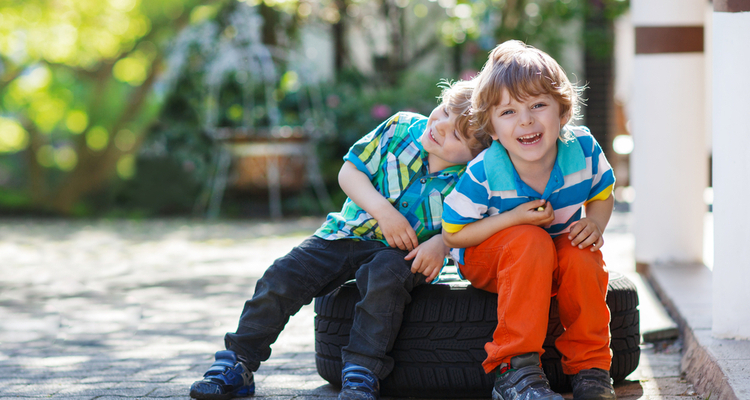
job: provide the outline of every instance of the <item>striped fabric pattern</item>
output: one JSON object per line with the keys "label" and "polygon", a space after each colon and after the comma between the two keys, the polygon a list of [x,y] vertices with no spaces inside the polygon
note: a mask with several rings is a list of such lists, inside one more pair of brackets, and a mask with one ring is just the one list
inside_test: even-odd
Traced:
{"label": "striped fabric pattern", "polygon": [[[376,189],[407,218],[416,233],[420,243],[441,232],[441,227],[444,199],[452,191],[466,166],[455,166],[432,174],[428,173],[428,154],[422,147],[420,139],[426,127],[427,117],[409,112],[400,112],[385,121],[379,126],[356,142],[343,159],[352,162],[357,168],[368,176]],[[376,220],[352,201],[348,197],[340,212],[330,213],[322,226],[315,232],[316,236],[329,240],[343,239],[378,240],[387,243],[384,238]]]}
{"label": "striped fabric pattern", "polygon": [[[583,127],[568,128],[566,139],[558,139],[558,145],[556,162],[544,192],[540,194],[521,180],[503,146],[496,141],[469,164],[466,172],[451,195],[446,198],[443,216],[443,228],[449,232],[457,232],[469,223],[510,210],[531,200],[542,199],[549,201],[554,210],[555,218],[551,223],[543,228],[553,237],[569,232],[571,225],[582,218],[582,207],[590,201],[607,199],[613,191],[615,180],[614,174],[601,148],[587,128]],[[451,255],[458,263],[463,263],[463,249],[451,249]]]}

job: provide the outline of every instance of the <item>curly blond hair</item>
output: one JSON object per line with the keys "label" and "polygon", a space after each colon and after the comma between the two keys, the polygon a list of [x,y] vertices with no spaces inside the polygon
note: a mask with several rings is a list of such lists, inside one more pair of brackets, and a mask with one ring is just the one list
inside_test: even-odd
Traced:
{"label": "curly blond hair", "polygon": [[491,144],[494,131],[491,121],[492,108],[500,103],[503,89],[507,89],[509,93],[515,100],[522,101],[531,96],[550,94],[560,105],[561,118],[568,116],[570,121],[579,118],[582,87],[575,86],[570,82],[561,66],[549,54],[517,40],[509,40],[495,47],[490,54],[489,58],[476,78],[476,85],[472,102],[472,122],[476,139],[486,146]]}
{"label": "curly blond hair", "polygon": [[456,123],[456,129],[467,141],[472,154],[475,156],[485,148],[488,147],[476,139],[475,128],[472,122],[472,115],[471,111],[472,99],[472,95],[474,91],[476,82],[475,80],[461,80],[454,82],[443,81],[438,85],[442,87],[442,91],[439,97],[440,102],[448,108],[453,113],[457,114]]}

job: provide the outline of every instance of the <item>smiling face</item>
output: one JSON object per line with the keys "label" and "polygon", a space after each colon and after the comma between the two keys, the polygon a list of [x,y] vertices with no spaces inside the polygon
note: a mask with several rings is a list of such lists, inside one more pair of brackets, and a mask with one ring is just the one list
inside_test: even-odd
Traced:
{"label": "smiling face", "polygon": [[484,144],[493,141],[493,112],[498,105],[507,104],[510,98],[525,99],[546,94],[552,96],[556,102],[561,116],[565,116],[565,121],[578,118],[580,109],[580,94],[583,89],[571,83],[562,67],[546,53],[517,40],[509,40],[497,46],[491,53],[480,73],[475,79],[476,85],[472,99],[472,123],[476,128],[475,137]]}
{"label": "smiling face", "polygon": [[468,139],[464,138],[456,129],[456,119],[458,115],[443,104],[441,104],[430,113],[425,130],[421,138],[421,143],[424,148],[429,154],[428,159],[429,163],[430,173],[436,172],[455,165],[461,165],[467,163],[474,158]]}
{"label": "smiling face", "polygon": [[553,96],[546,94],[529,96],[521,100],[513,98],[507,89],[503,89],[500,103],[492,107],[490,120],[494,131],[491,136],[494,140],[498,140],[508,152],[511,160],[517,169],[532,166],[547,168],[551,169],[554,164],[557,152],[557,141],[561,127],[568,121],[567,116],[561,117],[560,106]]}

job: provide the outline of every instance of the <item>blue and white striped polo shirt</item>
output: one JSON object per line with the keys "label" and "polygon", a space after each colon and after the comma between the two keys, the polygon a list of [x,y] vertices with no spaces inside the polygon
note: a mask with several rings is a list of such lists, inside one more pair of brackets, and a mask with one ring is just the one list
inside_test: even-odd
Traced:
{"label": "blue and white striped polo shirt", "polygon": [[[469,223],[510,210],[531,200],[542,199],[549,201],[553,207],[555,219],[543,228],[553,237],[569,232],[570,226],[581,218],[582,206],[591,201],[607,199],[613,191],[615,180],[613,172],[601,148],[586,127],[569,127],[565,140],[558,139],[556,161],[544,192],[540,194],[521,180],[504,147],[497,141],[473,160],[453,191],[445,200],[443,215],[443,228],[448,232],[457,232]],[[451,249],[451,256],[459,263],[463,264],[464,249]]]}

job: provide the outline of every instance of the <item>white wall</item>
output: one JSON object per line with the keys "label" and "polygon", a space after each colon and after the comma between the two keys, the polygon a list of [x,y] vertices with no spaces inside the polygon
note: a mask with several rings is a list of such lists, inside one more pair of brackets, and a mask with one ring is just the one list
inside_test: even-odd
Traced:
{"label": "white wall", "polygon": [[712,119],[713,89],[713,85],[712,81],[713,77],[713,6],[711,2],[706,2],[705,6],[704,31],[704,42],[705,70],[705,93],[707,106],[704,111],[706,132],[705,131],[706,147],[708,154],[711,154],[712,144],[712,134],[713,130]]}
{"label": "white wall", "polygon": [[703,25],[705,18],[705,0],[640,0],[631,2],[631,12],[632,18],[636,26],[665,26],[696,25]]}
{"label": "white wall", "polygon": [[703,252],[703,215],[706,209],[703,199],[703,192],[707,184],[708,162],[705,150],[704,129],[704,58],[702,54],[680,54],[637,55],[634,62],[634,75],[638,81],[634,88],[631,107],[633,119],[631,125],[636,149],[631,156],[631,177],[636,189],[636,198],[633,206],[635,215],[636,261],[648,264],[673,261],[702,262]]}
{"label": "white wall", "polygon": [[713,315],[712,335],[719,338],[735,338],[750,339],[750,291],[747,286],[750,281],[750,230],[748,226],[750,219],[744,205],[750,198],[750,121],[750,81],[745,76],[750,64],[750,12],[738,13],[713,12],[713,102],[714,221]]}
{"label": "white wall", "polygon": [[[635,147],[631,157],[631,181],[637,192],[633,206],[636,262],[649,265],[665,262],[703,262],[703,224],[706,208],[702,196],[708,182],[708,159],[705,136],[705,55],[701,52],[681,53],[636,54],[633,63],[633,91],[629,108]],[[705,0],[632,0],[631,5],[632,23],[636,27],[704,26]]]}
{"label": "white wall", "polygon": [[614,48],[614,75],[615,79],[614,86],[614,96],[616,100],[622,102],[624,105],[626,117],[630,116],[630,100],[632,96],[633,84],[633,76],[635,40],[634,28],[630,11],[616,20],[614,24],[615,39]]}

